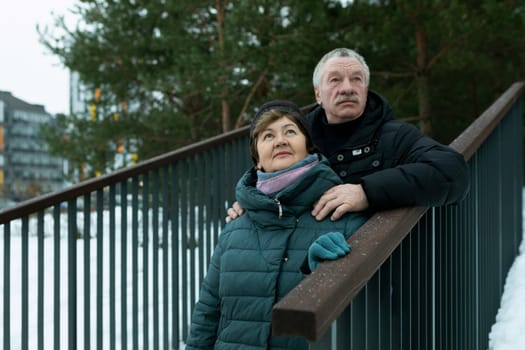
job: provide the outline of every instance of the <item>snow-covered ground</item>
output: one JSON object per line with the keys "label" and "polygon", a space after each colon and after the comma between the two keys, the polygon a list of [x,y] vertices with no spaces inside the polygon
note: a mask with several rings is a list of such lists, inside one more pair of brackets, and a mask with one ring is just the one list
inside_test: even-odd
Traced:
{"label": "snow-covered ground", "polygon": [[[489,350],[510,350],[525,349],[525,240],[522,240],[518,255],[507,276],[500,307],[488,338]],[[21,349],[21,333],[20,329],[21,319],[20,310],[21,304],[20,261],[21,251],[20,224],[14,221],[11,228],[11,248],[10,257],[12,282],[10,286],[11,310],[11,349]],[[36,319],[37,291],[35,285],[37,278],[37,238],[30,235],[28,247],[29,265],[29,311],[31,316],[29,322],[29,349],[36,349],[37,326]],[[64,276],[62,283],[63,289],[60,296],[62,313],[60,321],[61,337],[61,349],[67,348],[68,328],[67,311],[67,241],[64,237],[61,241],[60,273]],[[53,280],[53,239],[49,235],[44,241],[45,298],[52,298]],[[53,349],[53,318],[52,299],[44,304],[44,349]],[[0,227],[0,315],[4,314],[3,300],[4,296],[4,235],[3,226]],[[116,341],[118,345],[121,339],[120,328],[120,278],[115,278],[117,294],[116,299],[116,320],[117,328]],[[83,269],[79,265],[78,270],[78,313],[82,316],[83,304]],[[103,297],[104,323],[104,348],[108,347],[108,323],[109,296]],[[91,305],[92,309],[91,316],[91,345],[96,346],[96,301],[92,298]],[[79,315],[78,322],[78,341],[79,349],[83,348],[83,318]],[[78,261],[83,262],[83,240],[79,240],[77,244]],[[4,330],[4,319],[0,316],[0,347],[3,346]],[[96,261],[92,259],[91,264],[92,281],[96,281]],[[109,245],[108,237],[104,238],[105,257],[103,262],[107,263],[107,249]],[[109,277],[105,268],[103,282],[106,289],[109,282]],[[92,297],[96,296],[96,283],[91,281]],[[93,254],[96,249],[96,243],[92,242],[90,247]],[[115,242],[117,252],[121,251],[118,238]],[[170,308],[159,305],[160,313]],[[120,259],[117,255],[116,264],[120,264]],[[523,215],[525,228],[525,209]],[[128,334],[128,343],[132,335]],[[52,232],[50,227],[45,232]],[[66,228],[62,228],[62,232],[66,232]],[[132,286],[128,284],[128,292]],[[141,276],[138,281],[143,281]],[[131,276],[130,270],[127,276]],[[142,309],[138,311],[142,315]],[[153,307],[150,302],[149,308]]]}
{"label": "snow-covered ground", "polygon": [[[519,253],[507,275],[500,307],[496,316],[496,320],[491,329],[489,336],[489,350],[512,350],[525,349],[525,209],[524,207],[523,220],[523,225],[524,231],[519,249]],[[523,203],[525,203],[525,189],[523,195]]]}

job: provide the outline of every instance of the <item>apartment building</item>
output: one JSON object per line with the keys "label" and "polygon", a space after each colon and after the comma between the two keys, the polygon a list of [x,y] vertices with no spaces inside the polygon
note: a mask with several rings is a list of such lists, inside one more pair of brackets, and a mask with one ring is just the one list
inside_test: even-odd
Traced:
{"label": "apartment building", "polygon": [[7,198],[17,201],[27,199],[45,193],[61,189],[63,182],[63,161],[59,158],[50,155],[46,144],[40,134],[41,126],[54,120],[42,105],[31,104],[15,97],[10,92],[0,91],[0,197]]}

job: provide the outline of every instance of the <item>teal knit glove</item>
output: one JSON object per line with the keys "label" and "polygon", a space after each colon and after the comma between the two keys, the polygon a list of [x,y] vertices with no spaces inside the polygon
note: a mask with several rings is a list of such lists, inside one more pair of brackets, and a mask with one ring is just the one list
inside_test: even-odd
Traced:
{"label": "teal knit glove", "polygon": [[347,243],[343,234],[339,232],[329,232],[317,238],[310,246],[308,250],[308,263],[311,271],[315,270],[321,261],[326,260],[334,260],[349,253],[352,247]]}

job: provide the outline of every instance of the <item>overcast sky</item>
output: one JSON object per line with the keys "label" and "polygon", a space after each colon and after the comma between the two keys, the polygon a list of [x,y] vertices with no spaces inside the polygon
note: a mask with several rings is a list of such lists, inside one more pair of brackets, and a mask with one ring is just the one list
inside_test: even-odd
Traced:
{"label": "overcast sky", "polygon": [[[0,4],[0,90],[11,92],[14,96],[31,103],[44,105],[45,109],[51,113],[67,113],[69,109],[69,73],[60,63],[59,58],[46,52],[45,48],[39,41],[36,25],[53,25],[53,13],[66,15],[76,2],[75,0],[2,0]],[[74,20],[74,16],[68,15],[69,19]]]}

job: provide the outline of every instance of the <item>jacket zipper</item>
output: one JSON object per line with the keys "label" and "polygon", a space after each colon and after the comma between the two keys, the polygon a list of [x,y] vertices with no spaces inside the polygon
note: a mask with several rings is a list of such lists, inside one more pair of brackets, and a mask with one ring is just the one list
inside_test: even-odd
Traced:
{"label": "jacket zipper", "polygon": [[280,199],[275,198],[274,201],[278,206],[279,215],[279,219],[281,218],[283,213],[282,208],[282,206],[279,200]]}

